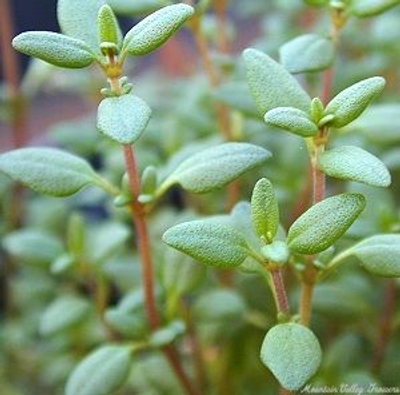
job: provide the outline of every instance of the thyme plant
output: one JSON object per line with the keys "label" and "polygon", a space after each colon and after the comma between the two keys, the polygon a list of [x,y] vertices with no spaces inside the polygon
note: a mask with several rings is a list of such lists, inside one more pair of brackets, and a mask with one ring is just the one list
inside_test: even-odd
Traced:
{"label": "thyme plant", "polygon": [[[364,273],[346,269],[347,261],[356,261],[374,277],[400,277],[400,236],[393,217],[390,226],[375,233],[357,231],[357,222],[374,203],[356,183],[377,189],[389,187],[392,178],[383,160],[346,138],[346,133],[368,114],[368,107],[385,89],[385,77],[372,75],[352,82],[338,91],[333,84],[343,30],[352,19],[381,15],[396,5],[397,1],[304,1],[328,17],[330,30],[324,34],[306,33],[280,45],[280,62],[258,47],[244,49],[237,71],[240,81],[229,84],[229,73],[213,65],[202,27],[212,4],[221,23],[219,48],[227,50],[229,42],[226,23],[227,2],[199,2],[196,6],[181,3],[164,5],[159,2],[89,1],[59,0],[57,11],[62,33],[39,31],[20,33],[13,41],[14,49],[61,68],[80,69],[95,65],[101,70],[105,84],[97,111],[97,128],[104,146],[120,153],[122,167],[115,173],[104,167],[99,169],[85,158],[59,148],[26,147],[0,154],[0,171],[38,193],[55,197],[69,197],[89,187],[107,211],[108,222],[103,226],[87,224],[84,215],[75,209],[68,218],[63,240],[31,229],[12,232],[4,238],[3,245],[9,254],[27,261],[48,262],[51,274],[65,280],[65,296],[57,297],[44,311],[39,325],[42,336],[54,337],[54,349],[75,348],[81,360],[58,359],[60,369],[67,372],[66,395],[98,395],[133,389],[135,393],[202,394],[253,393],[261,391],[277,392],[276,381],[284,394],[302,390],[309,385],[340,385],[343,375],[331,376],[328,362],[324,362],[326,327],[313,321],[312,312],[324,298],[345,307],[347,302],[339,290],[342,285],[352,298],[347,284],[370,289],[362,281]],[[141,160],[141,144],[154,112],[125,74],[124,67],[129,58],[148,55],[169,40],[184,24],[192,30],[215,96],[215,112],[211,112],[220,131],[218,138],[185,145],[162,163]],[[305,173],[298,189],[293,178],[285,196],[279,177],[285,173],[285,163],[268,171],[274,159],[263,143],[289,150],[288,144],[307,148],[308,164],[300,160]],[[153,11],[123,35],[114,11],[134,13]],[[201,213],[165,211],[165,201],[176,192]],[[246,115],[252,120],[245,124],[267,138],[251,138],[242,128]],[[84,325],[92,314],[97,317],[97,332]],[[235,358],[240,358],[237,388],[233,383]],[[363,306],[349,303],[350,319]],[[209,192],[223,204],[202,199]],[[326,359],[339,361],[330,347]],[[274,308],[258,298],[259,294],[273,302]],[[127,262],[119,276],[115,274],[122,261]],[[320,94],[316,94],[315,81],[321,81]],[[116,288],[118,297],[111,306],[112,293]],[[127,244],[129,235],[133,241],[133,254]],[[251,310],[247,299],[257,299]],[[172,370],[175,380],[166,378]],[[231,182],[227,195],[222,191]],[[95,308],[88,302],[91,294]],[[247,355],[241,357],[241,346]]]}

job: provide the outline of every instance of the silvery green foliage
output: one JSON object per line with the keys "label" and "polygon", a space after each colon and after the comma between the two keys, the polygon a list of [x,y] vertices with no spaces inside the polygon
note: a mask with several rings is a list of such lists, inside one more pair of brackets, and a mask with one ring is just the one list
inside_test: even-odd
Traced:
{"label": "silvery green foliage", "polygon": [[292,391],[300,389],[305,384],[309,381],[316,372],[320,364],[322,356],[322,352],[318,340],[312,331],[303,325],[293,323],[278,324],[269,330],[264,339],[261,350],[261,360],[272,372],[283,387]]}
{"label": "silvery green foliage", "polygon": [[383,162],[373,155],[359,147],[353,146],[340,146],[326,151],[318,157],[320,169],[330,176],[346,180],[362,182],[368,185],[380,187],[386,187],[390,185],[391,181],[391,177],[389,172]]}
{"label": "silvery green foliage", "polygon": [[332,40],[315,34],[306,34],[297,37],[287,42],[282,46],[280,48],[280,60],[283,66],[291,73],[299,73],[320,71],[330,67],[333,63],[335,55],[335,49]]}
{"label": "silvery green foliage", "polygon": [[247,73],[247,80],[255,102],[262,116],[268,111],[276,107],[293,107],[308,112],[310,108],[311,99],[309,96],[284,67],[262,52],[256,49],[248,48],[243,53],[243,57],[245,62]]}
{"label": "silvery green foliage", "polygon": [[151,117],[151,109],[144,100],[132,94],[124,94],[120,96],[108,97],[102,100],[98,107],[97,120],[97,126],[100,132],[117,142],[121,144],[132,144],[139,138],[144,131]]}
{"label": "silvery green foliage", "polygon": [[37,192],[53,196],[68,196],[74,194],[84,187],[92,184],[93,185],[102,186],[101,179],[84,159],[58,149],[48,148],[22,148],[17,150],[11,151],[0,155],[0,171],[29,187]]}
{"label": "silvery green foliage", "polygon": [[290,250],[295,253],[306,254],[311,255],[323,251],[333,244],[342,236],[364,209],[366,202],[364,196],[360,194],[350,193],[344,193],[344,194],[333,196],[315,204],[298,218],[292,225],[289,230],[287,239]]}
{"label": "silvery green foliage", "polygon": [[106,42],[116,44],[118,47],[122,45],[122,33],[115,15],[112,9],[107,5],[103,5],[100,9],[98,15],[98,23],[99,35],[100,43]]}
{"label": "silvery green foliage", "polygon": [[126,34],[123,42],[122,53],[127,53],[133,55],[144,55],[151,52],[159,47],[169,39],[193,14],[195,10],[190,6],[182,3],[164,7],[156,11],[141,21],[136,25]]}
{"label": "silvery green foliage", "polygon": [[68,380],[65,392],[66,395],[108,395],[115,392],[127,379],[131,368],[131,353],[130,346],[116,345],[107,345],[99,348],[90,354],[78,364],[70,376]]}
{"label": "silvery green foliage", "polygon": [[68,68],[83,68],[89,66],[96,58],[90,47],[84,41],[61,34],[52,32],[42,31],[34,31],[30,32],[25,32],[20,34],[14,38],[12,43],[14,48],[23,53],[40,59],[56,66]]}
{"label": "silvery green foliage", "polygon": [[400,0],[352,0],[350,7],[350,12],[354,15],[358,17],[371,17],[382,13],[400,4]]}
{"label": "silvery green foliage", "polygon": [[381,77],[371,77],[354,84],[342,91],[329,102],[325,110],[325,115],[333,114],[334,118],[328,125],[338,128],[345,126],[360,116],[376,96],[381,93],[385,85],[385,79]]}

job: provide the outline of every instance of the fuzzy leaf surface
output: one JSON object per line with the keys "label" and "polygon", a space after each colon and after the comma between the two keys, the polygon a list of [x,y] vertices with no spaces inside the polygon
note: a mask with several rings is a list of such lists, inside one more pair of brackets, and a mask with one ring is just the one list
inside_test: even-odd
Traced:
{"label": "fuzzy leaf surface", "polygon": [[133,1],[129,0],[107,0],[107,2],[117,14],[121,14],[131,16],[136,16],[149,13],[155,11],[160,8],[169,4],[168,0],[137,0]]}
{"label": "fuzzy leaf surface", "polygon": [[270,152],[258,146],[246,143],[231,142],[208,148],[203,150],[184,160],[168,177],[164,182],[164,185],[180,184],[184,189],[194,193],[203,193],[220,188],[242,175],[244,173],[262,164],[271,156]]}
{"label": "fuzzy leaf surface", "polygon": [[153,13],[134,26],[125,36],[123,43],[122,53],[128,53],[132,55],[144,55],[151,52],[159,47],[169,39],[193,14],[195,10],[190,6],[182,3],[167,6]]}
{"label": "fuzzy leaf surface", "polygon": [[385,79],[382,77],[371,77],[352,85],[341,92],[330,101],[325,110],[325,115],[331,114],[335,115],[333,119],[328,125],[338,128],[345,126],[360,116],[377,95],[381,93],[385,85]]}
{"label": "fuzzy leaf surface", "polygon": [[306,34],[295,38],[284,44],[280,49],[280,59],[282,64],[289,72],[294,74],[299,73],[321,71],[331,66],[334,60],[335,52],[334,46],[331,40],[315,34]]}
{"label": "fuzzy leaf surface", "polygon": [[321,362],[322,352],[318,340],[312,331],[303,325],[293,323],[278,324],[268,331],[264,339],[261,349],[261,360],[272,372],[283,387],[289,390],[294,391],[300,389],[316,372]]}
{"label": "fuzzy leaf surface", "polygon": [[305,112],[296,108],[290,107],[278,107],[270,110],[265,114],[264,119],[266,123],[270,125],[290,132],[303,137],[308,137],[316,135],[318,132],[318,126],[311,120],[309,115]]}
{"label": "fuzzy leaf surface", "polygon": [[351,248],[351,254],[359,258],[364,268],[373,274],[384,277],[400,277],[400,234],[383,234],[381,235],[374,235],[363,240]]}
{"label": "fuzzy leaf surface", "polygon": [[105,345],[90,354],[78,364],[78,366],[74,369],[67,382],[65,395],[108,395],[115,392],[127,379],[131,368],[131,354],[129,346]]}
{"label": "fuzzy leaf surface", "polygon": [[353,0],[351,3],[350,12],[354,15],[360,17],[369,17],[378,15],[400,4],[400,0]]}
{"label": "fuzzy leaf surface", "polygon": [[33,31],[22,33],[15,37],[12,42],[13,47],[24,54],[37,58],[56,66],[67,68],[83,68],[89,66],[96,58],[90,48],[81,40],[57,33],[45,31]]}
{"label": "fuzzy leaf surface", "polygon": [[98,184],[98,176],[86,161],[78,157],[58,149],[48,148],[22,148],[17,150],[11,151],[0,155],[0,170],[15,180],[20,182],[37,192],[52,196],[62,197],[72,195],[84,187],[91,184]]}
{"label": "fuzzy leaf surface", "polygon": [[220,222],[214,218],[192,221],[179,224],[167,230],[163,236],[163,241],[172,247],[191,256],[195,259],[207,265],[223,268],[227,268],[239,266],[245,259],[248,255],[246,242],[240,234],[231,226],[227,225],[224,221]]}
{"label": "fuzzy leaf surface", "polygon": [[91,49],[94,53],[100,53],[99,42],[99,35],[97,21],[97,17],[101,6],[105,4],[105,0],[58,0],[57,5],[57,15],[59,24],[63,33],[67,35],[84,41]]}
{"label": "fuzzy leaf surface", "polygon": [[308,112],[310,108],[311,99],[290,73],[280,64],[264,53],[256,49],[248,48],[243,53],[243,57],[245,62],[247,73],[247,80],[254,100],[262,116],[268,111],[276,107],[294,107],[304,111]]}
{"label": "fuzzy leaf surface", "polygon": [[99,11],[98,18],[98,22],[99,34],[100,42],[108,42],[113,43],[119,46],[122,42],[122,34],[118,22],[114,13],[109,5],[103,5]]}
{"label": "fuzzy leaf surface", "polygon": [[386,187],[390,185],[391,181],[390,173],[382,161],[370,153],[356,146],[340,146],[326,151],[319,156],[319,165],[320,169],[329,176],[341,179],[361,182],[368,185],[380,187]]}
{"label": "fuzzy leaf surface", "polygon": [[121,144],[132,144],[139,138],[144,131],[151,117],[151,110],[145,101],[137,96],[130,94],[126,94],[121,96],[105,98],[101,102],[98,108],[97,119],[97,126],[100,132],[117,142]]}
{"label": "fuzzy leaf surface", "polygon": [[251,215],[252,221],[258,235],[265,238],[268,242],[272,242],[277,233],[279,224],[279,213],[278,202],[271,182],[265,178],[261,178],[256,184],[253,190],[251,201]]}
{"label": "fuzzy leaf surface", "polygon": [[289,247],[292,252],[311,255],[323,251],[335,243],[346,231],[352,224],[363,210],[366,204],[364,196],[360,194],[352,193],[345,193],[343,194],[330,197],[314,205],[298,218],[292,225],[289,230],[287,240]]}
{"label": "fuzzy leaf surface", "polygon": [[63,296],[57,299],[46,308],[41,318],[40,325],[40,332],[44,335],[51,335],[67,329],[84,320],[87,315],[90,308],[89,302],[76,296],[68,295],[67,296]]}

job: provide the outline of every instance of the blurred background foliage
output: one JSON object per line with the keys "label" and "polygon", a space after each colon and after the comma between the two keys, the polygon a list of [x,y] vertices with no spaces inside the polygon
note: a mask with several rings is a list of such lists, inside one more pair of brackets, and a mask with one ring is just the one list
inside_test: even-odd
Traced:
{"label": "blurred background foliage", "polygon": [[[0,174],[1,293],[0,352],[0,391],[2,395],[62,394],[66,379],[75,365],[95,347],[107,341],[140,340],[147,336],[148,329],[144,311],[137,252],[132,250],[133,229],[126,213],[112,204],[103,193],[90,188],[66,200],[40,196],[17,186]],[[221,129],[226,128],[230,139],[255,143],[270,150],[274,156],[265,166],[240,179],[236,200],[249,200],[252,187],[261,176],[269,178],[277,189],[284,226],[289,226],[308,204],[310,190],[307,151],[300,138],[268,127],[259,115],[247,88],[241,51],[251,45],[278,59],[281,45],[299,35],[314,32],[328,37],[331,27],[328,1],[275,0],[221,1],[196,1],[205,10],[198,28],[190,25],[154,54],[143,59],[130,61],[125,72],[133,80],[135,93],[144,98],[153,109],[153,117],[137,148],[141,170],[152,164],[161,175],[174,155],[190,154],[227,138]],[[177,187],[166,197],[150,219],[157,278],[158,302],[166,322],[178,319],[186,322],[187,331],[178,341],[186,366],[204,388],[204,394],[231,395],[277,394],[276,381],[260,362],[258,352],[265,332],[276,320],[273,300],[263,278],[250,272],[216,271],[202,266],[163,244],[160,236],[169,227],[185,220],[222,212],[227,208],[226,191],[190,196]],[[385,76],[387,83],[384,94],[357,120],[333,136],[333,144],[354,144],[366,149],[383,159],[393,175],[393,185],[387,190],[334,181],[329,183],[329,194],[345,191],[362,191],[368,198],[368,207],[341,243],[345,244],[365,236],[385,232],[399,232],[400,158],[400,7],[388,7],[386,11],[370,17],[350,16],[343,29],[334,69],[333,94],[361,79],[376,75]],[[318,385],[363,384],[375,383],[384,386],[400,386],[400,321],[398,280],[375,279],[350,260],[343,268],[318,286],[315,293],[312,326],[319,338],[324,352],[323,365],[313,382]],[[111,181],[119,183],[125,167],[118,146],[98,136],[95,127],[95,110],[104,79],[96,68],[74,71],[58,69],[36,60],[31,60],[21,75],[21,82],[11,96],[5,72],[3,47],[3,83],[0,94],[1,150],[6,151],[16,145],[53,145],[84,156]],[[137,354],[128,383],[117,394],[180,395],[182,391],[161,354],[155,351]],[[55,1],[26,3],[16,1],[12,6],[15,13],[14,30],[55,30]],[[127,28],[149,12],[169,2],[162,0],[109,0],[110,4],[122,18],[122,25]],[[321,95],[321,72],[297,75],[312,97]],[[296,307],[298,299],[297,281],[290,269],[286,274],[291,304]],[[206,43],[216,81],[203,66],[207,60],[199,51],[202,40]],[[13,128],[23,122],[22,140],[12,136]],[[29,14],[32,24],[22,23],[22,10]],[[50,22],[32,21],[45,14],[51,15]]]}

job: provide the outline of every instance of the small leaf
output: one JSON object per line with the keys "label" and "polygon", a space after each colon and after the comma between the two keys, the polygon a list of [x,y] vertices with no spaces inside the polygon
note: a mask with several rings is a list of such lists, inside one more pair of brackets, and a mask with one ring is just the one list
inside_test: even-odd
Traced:
{"label": "small leaf", "polygon": [[261,360],[272,372],[283,387],[289,390],[294,391],[300,389],[316,372],[321,362],[322,352],[318,340],[312,331],[304,326],[294,323],[278,324],[268,331],[264,339],[261,350]]}
{"label": "small leaf", "polygon": [[279,213],[278,202],[271,182],[265,178],[261,178],[256,184],[253,190],[251,201],[251,218],[257,233],[260,237],[264,237],[267,242],[272,242],[277,233],[279,224]]}
{"label": "small leaf", "polygon": [[97,122],[97,126],[100,132],[104,134],[120,144],[132,144],[139,138],[145,129],[150,119],[151,114],[151,110],[147,103],[137,96],[130,94],[126,94],[118,97],[111,97],[103,99],[98,107]]}
{"label": "small leaf", "polygon": [[122,42],[122,34],[117,20],[115,15],[113,11],[109,5],[104,5],[99,9],[98,20],[98,24],[100,40],[100,43],[107,42],[113,43],[119,46]]}
{"label": "small leaf", "polygon": [[87,356],[74,370],[68,380],[65,393],[67,395],[108,395],[115,392],[127,379],[131,368],[131,355],[130,346],[105,345],[96,350]]}
{"label": "small leaf", "polygon": [[328,68],[333,64],[335,53],[335,49],[332,40],[325,38],[315,34],[305,34],[289,41],[280,47],[280,59],[283,66],[291,73],[299,73],[320,71]]}
{"label": "small leaf", "polygon": [[346,193],[328,198],[316,204],[309,209],[294,222],[289,230],[287,239],[290,250],[297,253],[311,255],[322,251],[326,249],[336,242],[347,230],[363,210],[366,203],[363,195],[354,193]]}
{"label": "small leaf", "polygon": [[360,116],[362,113],[372,101],[383,89],[385,85],[385,79],[381,77],[372,77],[361,81],[347,88],[341,92],[330,101],[325,110],[325,115],[334,114],[334,119],[330,122],[330,126],[340,128],[348,124]]}
{"label": "small leaf", "polygon": [[68,329],[77,324],[83,321],[86,317],[90,308],[89,302],[76,296],[68,295],[70,296],[64,296],[57,299],[47,307],[41,318],[40,325],[40,332],[44,335],[50,335]]}
{"label": "small leaf", "polygon": [[122,53],[128,53],[132,55],[144,55],[158,48],[170,38],[193,14],[194,10],[191,6],[181,3],[164,7],[148,16],[132,28],[125,36],[123,43]]}
{"label": "small leaf", "polygon": [[2,245],[8,253],[24,263],[25,262],[35,264],[47,264],[54,260],[59,255],[63,252],[62,242],[53,235],[40,230],[24,228],[24,229],[15,231],[8,234],[2,238]]}
{"label": "small leaf", "polygon": [[351,255],[354,255],[360,259],[364,268],[376,275],[384,277],[400,277],[400,234],[384,234],[380,235],[375,235],[367,238],[350,248]]}
{"label": "small leaf", "polygon": [[303,137],[308,137],[316,135],[318,132],[318,126],[313,122],[308,114],[303,111],[296,108],[290,107],[277,107],[270,110],[265,114],[264,119],[266,123],[270,125],[293,133]]}
{"label": "small leaf", "polygon": [[97,22],[97,18],[100,7],[105,4],[105,0],[58,0],[57,5],[57,15],[59,24],[63,33],[69,36],[82,40],[89,46],[94,53],[100,53],[98,27]]}
{"label": "small leaf", "polygon": [[400,4],[400,0],[352,0],[351,4],[350,11],[353,15],[360,17],[369,17],[378,15]]}
{"label": "small leaf", "polygon": [[172,247],[189,255],[195,259],[207,265],[224,268],[228,268],[238,266],[244,261],[247,256],[247,246],[244,240],[234,228],[223,223],[219,223],[214,217],[210,219],[192,221],[179,224],[167,230],[163,236],[163,241]]}
{"label": "small leaf", "polygon": [[237,178],[247,171],[250,170],[263,163],[271,156],[270,152],[258,146],[246,143],[240,143],[232,142],[205,149],[197,153],[186,159],[169,175],[160,188],[165,188],[176,183],[180,184],[184,189],[194,193],[203,193],[220,188]]}
{"label": "small leaf", "polygon": [[356,146],[340,146],[324,152],[319,156],[319,165],[320,169],[329,176],[347,180],[362,182],[368,185],[380,187],[386,187],[390,185],[391,181],[391,176],[385,165],[378,158],[366,151]]}
{"label": "small leaf", "polygon": [[308,112],[310,108],[311,99],[294,78],[289,73],[285,68],[267,55],[256,49],[249,48],[244,51],[243,54],[247,71],[247,80],[254,99],[262,115],[273,108],[278,107],[294,107],[304,111]]}
{"label": "small leaf", "polygon": [[290,257],[290,252],[286,242],[277,240],[272,243],[262,247],[261,252],[264,258],[268,260],[269,262],[274,263],[279,265],[283,265],[287,263]]}
{"label": "small leaf", "polygon": [[160,328],[153,332],[149,338],[149,345],[153,347],[158,348],[163,347],[174,342],[177,338],[185,333],[186,327],[184,322],[180,320],[175,320],[164,327]]}
{"label": "small leaf", "polygon": [[13,47],[19,51],[30,56],[35,57],[59,67],[72,68],[83,68],[89,66],[96,58],[89,47],[83,41],[58,33],[43,31],[34,31],[32,32],[24,32],[15,37],[12,42]]}
{"label": "small leaf", "polygon": [[130,16],[136,16],[149,13],[155,11],[160,8],[168,4],[168,0],[134,0],[136,1],[128,0],[107,0],[107,2],[117,14],[122,14]]}
{"label": "small leaf", "polygon": [[58,197],[65,196],[70,196],[89,184],[96,184],[100,185],[99,177],[85,160],[61,150],[50,148],[23,148],[12,151],[0,155],[0,170],[15,180],[24,184],[36,191],[45,194]]}

